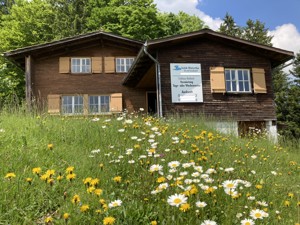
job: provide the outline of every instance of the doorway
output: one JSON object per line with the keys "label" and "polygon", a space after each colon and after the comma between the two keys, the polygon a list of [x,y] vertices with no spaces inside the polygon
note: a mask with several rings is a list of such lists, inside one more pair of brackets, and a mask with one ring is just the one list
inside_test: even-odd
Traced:
{"label": "doorway", "polygon": [[147,109],[149,114],[156,114],[157,112],[157,97],[156,92],[147,92]]}

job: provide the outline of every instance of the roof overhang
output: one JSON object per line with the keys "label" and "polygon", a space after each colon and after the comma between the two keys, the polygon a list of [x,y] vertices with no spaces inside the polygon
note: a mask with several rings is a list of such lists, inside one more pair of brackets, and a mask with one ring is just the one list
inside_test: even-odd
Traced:
{"label": "roof overhang", "polygon": [[235,48],[269,59],[271,63],[272,68],[276,67],[294,58],[294,54],[293,52],[265,45],[259,44],[245,40],[233,37],[217,32],[213,31],[209,29],[204,29],[199,31],[178,35],[172,36],[165,38],[152,40],[145,43],[143,47],[140,51],[135,61],[127,75],[123,80],[123,84],[129,86],[136,86],[142,78],[145,73],[151,66],[154,63],[145,52],[143,48],[147,48],[147,52],[149,52],[153,57],[159,49],[166,47],[173,46],[179,44],[184,43],[198,39],[207,39],[218,42],[231,47]]}
{"label": "roof overhang", "polygon": [[42,56],[46,56],[58,54],[61,54],[68,51],[69,49],[73,49],[79,46],[83,46],[84,47],[88,46],[99,45],[99,43],[107,43],[105,42],[117,43],[117,45],[123,48],[136,49],[137,52],[143,44],[143,42],[127,38],[109,33],[101,31],[97,31],[86,34],[80,35],[59,40],[37,45],[22,48],[10,51],[4,53],[4,56],[20,65],[24,68],[24,58],[29,55],[37,57]]}

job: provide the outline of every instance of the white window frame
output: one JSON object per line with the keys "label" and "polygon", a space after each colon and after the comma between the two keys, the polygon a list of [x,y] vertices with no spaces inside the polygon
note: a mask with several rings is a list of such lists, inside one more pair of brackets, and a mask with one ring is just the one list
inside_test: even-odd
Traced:
{"label": "white window frame", "polygon": [[[109,113],[110,111],[110,95],[90,95],[89,98],[89,114],[96,114]],[[95,98],[97,102],[91,102],[92,98],[95,100]],[[92,107],[95,109],[97,110],[93,110]]]}
{"label": "white window frame", "polygon": [[[251,77],[250,69],[238,68],[225,68],[225,80],[226,92],[231,93],[250,93],[252,92]],[[247,85],[249,90],[246,90]],[[244,79],[247,78],[249,79]]]}
{"label": "white window frame", "polygon": [[124,73],[128,72],[134,61],[134,58],[130,58],[126,57],[127,58],[116,58],[116,72],[119,73]]}
{"label": "white window frame", "polygon": [[70,115],[75,114],[83,114],[84,112],[83,107],[84,109],[83,96],[81,95],[72,96],[70,95],[64,95],[66,96],[62,96],[62,114],[66,114]]}
{"label": "white window frame", "polygon": [[83,57],[72,57],[71,60],[71,73],[76,74],[87,74],[91,73],[91,62],[92,64],[91,58]]}

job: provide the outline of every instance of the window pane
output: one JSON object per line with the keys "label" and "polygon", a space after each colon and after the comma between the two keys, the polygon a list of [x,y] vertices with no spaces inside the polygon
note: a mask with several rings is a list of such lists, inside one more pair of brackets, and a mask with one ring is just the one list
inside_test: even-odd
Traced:
{"label": "window pane", "polygon": [[225,70],[225,78],[226,80],[230,80],[230,70]]}
{"label": "window pane", "polygon": [[239,81],[239,91],[244,91],[244,82],[243,81]]}
{"label": "window pane", "polygon": [[248,72],[247,70],[244,70],[244,80],[245,80],[249,81],[249,77]]}
{"label": "window pane", "polygon": [[235,71],[233,70],[231,70],[231,80],[235,80]]}
{"label": "window pane", "polygon": [[232,91],[237,91],[236,82],[237,81],[232,81]]}
{"label": "window pane", "polygon": [[250,91],[249,84],[249,82],[245,82],[245,91]]}
{"label": "window pane", "polygon": [[239,81],[243,80],[243,71],[242,70],[238,70],[238,80],[241,80]]}
{"label": "window pane", "polygon": [[231,82],[230,81],[226,81],[226,91],[231,91]]}

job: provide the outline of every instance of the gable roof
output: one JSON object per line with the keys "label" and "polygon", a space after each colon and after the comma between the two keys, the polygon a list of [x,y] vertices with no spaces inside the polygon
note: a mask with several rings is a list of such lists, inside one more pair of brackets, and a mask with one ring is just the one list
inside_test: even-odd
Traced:
{"label": "gable roof", "polygon": [[123,84],[125,85],[134,86],[141,80],[142,76],[150,67],[153,62],[145,52],[144,49],[152,55],[154,55],[156,51],[161,48],[176,45],[182,43],[191,41],[197,39],[207,39],[215,41],[231,47],[246,51],[253,54],[259,55],[270,60],[272,68],[273,68],[282,64],[285,62],[294,58],[294,54],[293,52],[256,43],[230,36],[217,32],[213,31],[209,29],[204,29],[199,31],[178,35],[168,37],[159,39],[151,40],[145,43],[144,46],[140,51],[130,70],[125,78],[124,77]]}
{"label": "gable roof", "polygon": [[66,38],[59,40],[41,44],[31,46],[18,49],[4,53],[4,56],[14,61],[18,64],[24,67],[24,57],[30,55],[37,56],[35,57],[53,55],[68,51],[68,49],[76,47],[81,45],[88,45],[90,46],[102,44],[105,40],[106,41],[118,43],[119,46],[130,48],[140,49],[143,43],[140,41],[127,38],[114,34],[101,31],[98,31]]}

